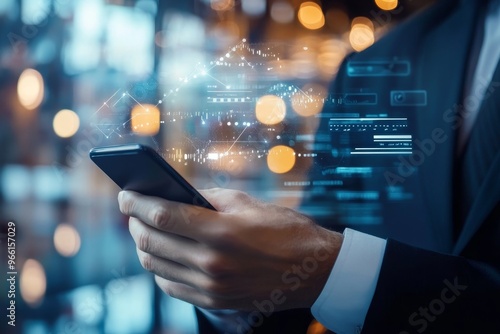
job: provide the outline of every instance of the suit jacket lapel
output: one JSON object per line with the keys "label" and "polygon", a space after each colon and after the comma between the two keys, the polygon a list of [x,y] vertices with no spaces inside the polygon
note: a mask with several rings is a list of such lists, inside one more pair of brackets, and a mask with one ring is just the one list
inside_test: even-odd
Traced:
{"label": "suit jacket lapel", "polygon": [[[470,48],[474,34],[479,5],[474,1],[464,1],[445,21],[438,23],[436,29],[426,38],[421,46],[424,50],[415,67],[422,70],[416,73],[417,86],[426,88],[428,95],[428,108],[419,112],[426,112],[426,115],[417,115],[418,123],[417,139],[421,142],[432,139],[434,131],[443,131],[446,138],[445,142],[435,144],[435,149],[432,153],[424,152],[426,159],[419,170],[424,181],[420,183],[433,221],[431,222],[436,234],[437,239],[442,251],[447,252],[451,251],[453,246],[453,219],[452,215],[453,201],[453,168],[452,164],[455,159],[455,133],[454,129],[460,109],[457,105],[461,103],[465,75]],[[414,150],[422,150],[414,140]]]}

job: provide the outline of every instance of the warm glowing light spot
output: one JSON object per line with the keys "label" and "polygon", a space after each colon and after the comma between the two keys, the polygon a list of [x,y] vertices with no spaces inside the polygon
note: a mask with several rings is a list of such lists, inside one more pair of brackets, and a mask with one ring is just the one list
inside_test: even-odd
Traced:
{"label": "warm glowing light spot", "polygon": [[275,22],[283,24],[289,23],[293,21],[294,17],[294,10],[291,4],[285,1],[276,1],[272,4],[270,13],[271,17]]}
{"label": "warm glowing light spot", "polygon": [[316,84],[306,84],[302,89],[302,90],[293,95],[291,100],[293,110],[298,114],[305,117],[311,116],[319,113],[322,109],[324,104],[324,100],[327,94],[327,90],[323,86]]}
{"label": "warm glowing light spot", "polygon": [[208,167],[213,170],[223,171],[233,175],[241,175],[241,173],[251,168],[252,165],[248,163],[248,152],[245,147],[233,142],[234,143],[222,144],[214,144],[208,147],[208,153],[206,162]]}
{"label": "warm glowing light spot", "polygon": [[41,103],[43,99],[44,95],[44,83],[43,78],[39,72],[33,69],[27,69],[22,72],[19,78],[17,88],[18,97],[21,104],[27,109],[32,110],[38,107]]}
{"label": "warm glowing light spot", "polygon": [[141,136],[151,136],[155,135],[159,132],[160,124],[160,110],[155,105],[145,104],[134,106],[131,113],[131,128],[134,133]]}
{"label": "warm glowing light spot", "polygon": [[27,303],[31,305],[37,305],[42,299],[46,291],[46,277],[45,272],[42,266],[38,261],[31,259],[27,259],[22,268],[20,279],[20,290],[23,300]]}
{"label": "warm glowing light spot", "polygon": [[314,2],[309,1],[301,4],[298,13],[298,18],[301,24],[308,29],[313,30],[319,29],[324,26],[325,22],[325,18],[321,8],[318,4]]}
{"label": "warm glowing light spot", "polygon": [[352,48],[356,51],[361,51],[372,45],[375,41],[373,22],[365,17],[358,17],[353,20],[351,30],[349,36],[349,40]]}
{"label": "warm glowing light spot", "polygon": [[81,243],[79,234],[77,230],[73,226],[66,224],[60,224],[56,229],[54,235],[53,241],[57,252],[66,257],[71,257],[77,254],[80,248]]}
{"label": "warm glowing light spot", "polygon": [[286,173],[294,167],[296,158],[295,155],[295,151],[291,148],[287,146],[282,145],[278,145],[270,149],[267,156],[267,160],[268,168],[273,172],[277,174],[281,174]]}
{"label": "warm glowing light spot", "polygon": [[321,43],[320,52],[317,57],[318,68],[327,78],[332,76],[337,73],[342,60],[346,57],[346,47],[344,42],[336,39],[330,39],[332,40],[327,40]]}
{"label": "warm glowing light spot", "polygon": [[381,9],[384,10],[391,10],[395,9],[398,5],[398,0],[375,0],[376,5]]}
{"label": "warm glowing light spot", "polygon": [[355,27],[357,25],[364,25],[370,29],[370,30],[374,31],[374,25],[372,21],[368,18],[366,17],[361,16],[354,18],[351,23],[351,27]]}
{"label": "warm glowing light spot", "polygon": [[213,10],[220,11],[226,11],[232,9],[234,6],[234,0],[211,0],[210,3],[211,3],[211,7]]}
{"label": "warm glowing light spot", "polygon": [[74,111],[67,109],[63,109],[58,112],[54,117],[53,122],[53,128],[56,135],[62,138],[67,138],[71,137],[78,131],[80,124],[80,120],[78,115]]}
{"label": "warm glowing light spot", "polygon": [[274,125],[282,122],[285,117],[286,113],[286,105],[282,98],[275,95],[266,95],[259,98],[256,104],[256,117],[258,121],[264,124],[269,125]]}
{"label": "warm glowing light spot", "polygon": [[307,334],[323,334],[327,333],[327,329],[321,324],[318,321],[314,320],[312,321],[307,330]]}

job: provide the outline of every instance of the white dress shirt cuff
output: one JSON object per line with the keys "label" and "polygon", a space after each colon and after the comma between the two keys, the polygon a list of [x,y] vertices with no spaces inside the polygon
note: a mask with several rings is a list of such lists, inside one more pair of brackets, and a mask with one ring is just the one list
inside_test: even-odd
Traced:
{"label": "white dress shirt cuff", "polygon": [[311,310],[316,319],[327,328],[339,334],[348,334],[361,332],[367,312],[374,294],[383,260],[386,244],[386,240],[346,228],[344,232],[344,239],[337,259],[323,290],[313,305]]}

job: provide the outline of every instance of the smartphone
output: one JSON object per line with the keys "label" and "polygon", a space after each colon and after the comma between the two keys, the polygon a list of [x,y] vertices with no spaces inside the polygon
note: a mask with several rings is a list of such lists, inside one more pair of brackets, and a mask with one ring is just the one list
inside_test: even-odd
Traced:
{"label": "smartphone", "polygon": [[119,145],[93,148],[89,153],[90,159],[122,189],[135,191],[144,195],[160,197],[172,201],[195,205],[214,210],[216,209],[168,163],[153,149],[147,146],[139,144],[128,144],[126,145]]}

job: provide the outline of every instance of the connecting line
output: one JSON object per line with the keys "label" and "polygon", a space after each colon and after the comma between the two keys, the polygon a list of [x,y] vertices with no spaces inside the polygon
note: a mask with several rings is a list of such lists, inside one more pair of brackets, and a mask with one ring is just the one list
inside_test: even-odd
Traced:
{"label": "connecting line", "polygon": [[[197,72],[196,76],[201,75],[207,75],[218,82],[227,87],[227,85],[222,82],[211,75],[209,73],[212,69],[218,66],[217,64],[218,60],[213,60],[215,64],[209,67],[204,69],[202,67],[201,71],[202,73],[199,72],[200,64],[200,62],[196,67],[187,77],[191,77]],[[237,55],[239,55],[237,50],[241,50],[245,47],[246,41],[243,41],[238,44],[229,50],[228,53],[233,53],[233,52]],[[245,59],[247,58],[239,56],[251,67],[254,68],[252,64]],[[168,94],[168,95],[164,93],[164,97],[163,100],[169,97],[173,92],[172,89]],[[186,82],[183,82],[182,84],[177,87],[176,88],[177,91],[179,89],[186,84]],[[249,50],[249,46],[245,49]]]}
{"label": "connecting line", "polygon": [[206,75],[207,75],[223,85],[225,86],[223,87],[227,87],[227,85],[211,75],[207,72]]}
{"label": "connecting line", "polygon": [[124,96],[123,94],[113,105],[113,107],[117,106],[115,105],[119,103]]}
{"label": "connecting line", "polygon": [[245,131],[249,126],[250,125],[247,125],[236,139],[232,145],[230,147],[225,153],[227,154],[238,141],[241,136],[242,136]]}
{"label": "connecting line", "polygon": [[138,101],[131,95],[127,92],[125,93],[131,98],[140,106],[145,110],[147,110],[147,108],[146,108]]}
{"label": "connecting line", "polygon": [[198,150],[198,149],[195,145],[193,141],[188,136],[184,135],[184,138],[187,139],[194,149]]}
{"label": "connecting line", "polygon": [[135,115],[127,120],[127,121],[122,124],[122,126],[124,126],[128,123],[131,122],[132,119],[137,117],[141,115],[139,114],[137,114]]}
{"label": "connecting line", "polygon": [[214,68],[218,66],[219,65],[215,64],[210,67],[202,71],[206,72],[204,73],[206,74],[207,73]]}
{"label": "connecting line", "polygon": [[122,89],[118,89],[109,99],[105,101],[101,107],[94,112],[95,113],[90,116],[92,117],[96,114],[105,106],[107,106],[107,103]]}
{"label": "connecting line", "polygon": [[[139,102],[132,96],[128,93],[127,94],[128,96],[134,100],[137,104],[143,108],[143,110],[147,111],[147,109]],[[136,117],[140,116],[140,114],[137,114],[135,115],[127,120],[127,121],[122,124],[122,126],[124,126],[128,123],[131,122],[132,119]]]}
{"label": "connecting line", "polygon": [[155,144],[156,150],[158,153],[160,150],[160,146],[159,144],[154,137],[155,136],[151,136],[151,138],[154,144]]}
{"label": "connecting line", "polygon": [[310,96],[300,88],[298,86],[297,89],[310,100],[310,102],[314,101],[312,97]]}
{"label": "connecting line", "polygon": [[111,133],[107,134],[102,131],[99,127],[100,126],[94,125],[106,138],[110,138],[108,137],[111,136],[114,132],[115,134],[115,130],[113,129]]}
{"label": "connecting line", "polygon": [[246,60],[246,58],[243,58],[244,61],[253,69],[254,69],[254,67],[251,63]]}
{"label": "connecting line", "polygon": [[[172,89],[167,93],[169,94],[163,93],[163,97],[162,100],[164,100],[168,98],[174,91],[174,90],[177,91],[187,83],[188,82],[183,81],[181,84],[174,89]],[[197,66],[197,68],[190,73],[186,78],[193,77],[194,73],[196,73],[198,72],[198,68],[200,66]],[[157,107],[159,103],[157,103],[156,105]],[[211,69],[210,67],[209,71]],[[195,75],[198,76],[198,74]]]}

